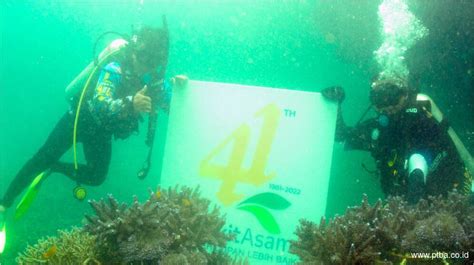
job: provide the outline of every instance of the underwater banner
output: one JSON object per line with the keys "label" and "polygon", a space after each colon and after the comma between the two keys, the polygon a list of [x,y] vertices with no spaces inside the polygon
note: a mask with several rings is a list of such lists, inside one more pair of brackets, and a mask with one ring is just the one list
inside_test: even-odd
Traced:
{"label": "underwater banner", "polygon": [[162,187],[184,185],[193,187],[199,185],[203,196],[220,206],[228,219],[224,231],[236,234],[235,239],[227,244],[226,251],[231,255],[247,259],[252,264],[294,264],[298,259],[289,253],[290,240],[296,239],[294,232],[301,218],[317,222],[325,214],[336,120],[336,104],[324,100],[319,93],[211,82],[189,81],[188,86],[174,89],[171,105],[161,180]]}

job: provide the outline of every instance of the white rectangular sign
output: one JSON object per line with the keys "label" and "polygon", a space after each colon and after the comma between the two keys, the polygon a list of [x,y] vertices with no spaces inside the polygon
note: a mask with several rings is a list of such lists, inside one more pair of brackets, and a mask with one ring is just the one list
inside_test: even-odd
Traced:
{"label": "white rectangular sign", "polygon": [[294,264],[298,259],[289,253],[289,239],[295,239],[294,231],[301,218],[318,222],[325,213],[333,146],[336,116],[336,105],[323,99],[320,93],[210,82],[190,81],[186,88],[174,88],[162,172],[162,186],[184,185],[193,187],[199,185],[203,196],[220,205],[223,212],[227,214],[227,224],[224,230],[236,233],[236,239],[228,244],[226,249],[230,254],[248,258],[250,264]]}

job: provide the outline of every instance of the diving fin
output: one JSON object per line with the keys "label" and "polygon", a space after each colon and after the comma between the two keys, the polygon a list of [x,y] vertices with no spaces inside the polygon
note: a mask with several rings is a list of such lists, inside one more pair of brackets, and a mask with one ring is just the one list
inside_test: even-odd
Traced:
{"label": "diving fin", "polygon": [[2,254],[4,250],[6,243],[6,226],[4,221],[3,224],[3,225],[0,230],[0,254]]}
{"label": "diving fin", "polygon": [[40,185],[45,178],[50,174],[50,170],[48,170],[41,173],[37,176],[35,178],[30,185],[21,200],[18,204],[15,210],[15,220],[17,220],[23,216],[27,211],[31,205],[35,198],[39,190]]}

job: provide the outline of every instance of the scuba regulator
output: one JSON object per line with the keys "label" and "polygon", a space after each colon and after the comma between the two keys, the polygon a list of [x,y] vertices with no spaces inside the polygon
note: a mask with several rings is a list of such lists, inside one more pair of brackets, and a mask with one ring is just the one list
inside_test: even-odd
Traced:
{"label": "scuba regulator", "polygon": [[87,195],[87,191],[86,191],[85,187],[82,186],[78,183],[76,187],[73,190],[73,194],[74,198],[75,198],[80,201],[83,201]]}

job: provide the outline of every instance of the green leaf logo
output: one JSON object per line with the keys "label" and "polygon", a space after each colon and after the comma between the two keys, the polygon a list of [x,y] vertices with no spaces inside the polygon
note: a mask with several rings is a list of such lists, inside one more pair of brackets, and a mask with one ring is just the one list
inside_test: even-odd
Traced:
{"label": "green leaf logo", "polygon": [[281,196],[277,194],[268,192],[255,195],[243,201],[237,205],[237,209],[241,210],[246,211],[254,215],[262,226],[268,232],[272,234],[279,234],[281,231],[279,226],[274,217],[268,209],[277,210],[283,210],[291,206],[290,202]]}

